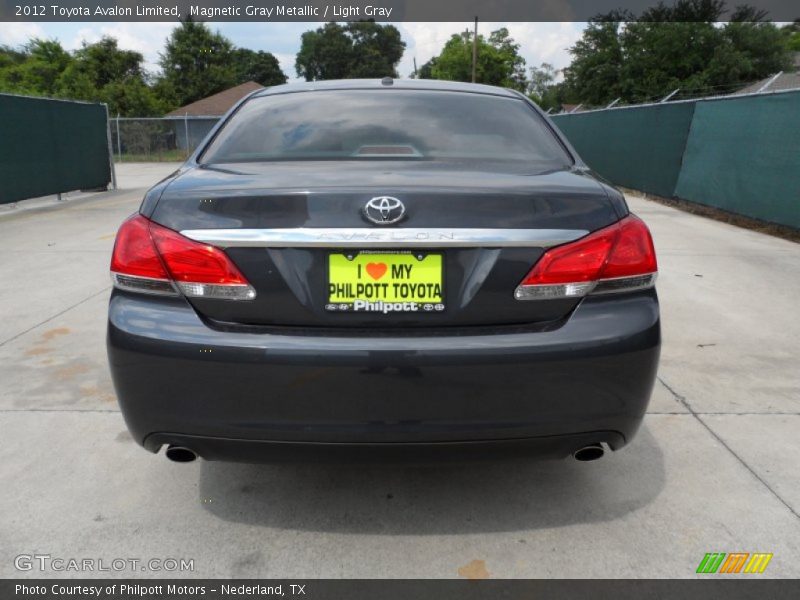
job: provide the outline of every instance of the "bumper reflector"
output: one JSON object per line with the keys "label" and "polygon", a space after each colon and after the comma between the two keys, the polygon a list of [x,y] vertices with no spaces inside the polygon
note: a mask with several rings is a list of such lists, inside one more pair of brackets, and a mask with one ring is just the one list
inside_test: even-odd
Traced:
{"label": "bumper reflector", "polygon": [[220,285],[199,283],[177,282],[178,286],[185,295],[190,297],[231,300],[251,300],[255,298],[256,294],[255,290],[249,285]]}

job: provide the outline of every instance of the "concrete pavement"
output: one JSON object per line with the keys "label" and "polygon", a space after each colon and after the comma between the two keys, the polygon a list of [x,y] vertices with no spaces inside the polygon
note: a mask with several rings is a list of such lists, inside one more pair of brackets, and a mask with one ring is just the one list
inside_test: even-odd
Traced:
{"label": "concrete pavement", "polygon": [[194,559],[192,573],[120,572],[121,576],[263,577],[451,577],[486,571],[492,577],[692,577],[705,552],[774,552],[764,577],[800,577],[800,486],[796,458],[800,453],[800,316],[800,245],[699,217],[631,196],[629,205],[650,224],[659,254],[664,343],[659,380],[643,430],[629,447],[596,463],[526,462],[440,467],[261,466],[198,462],[183,466],[143,451],[127,435],[108,375],[104,347],[105,312],[110,286],[107,270],[114,233],[120,222],[137,207],[145,187],[171,171],[176,165],[119,165],[120,191],[70,201],[53,209],[1,212],[0,222],[0,448],[0,576],[79,576],[69,572],[18,572],[13,565],[16,555],[42,553],[64,558]]}

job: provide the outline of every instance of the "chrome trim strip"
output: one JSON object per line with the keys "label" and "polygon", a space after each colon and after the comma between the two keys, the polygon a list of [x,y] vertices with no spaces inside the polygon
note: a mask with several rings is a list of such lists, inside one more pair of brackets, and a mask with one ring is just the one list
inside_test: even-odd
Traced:
{"label": "chrome trim strip", "polygon": [[398,228],[389,230],[370,228],[287,228],[283,229],[210,229],[184,230],[179,233],[194,240],[222,247],[269,247],[273,248],[328,247],[384,248],[391,247],[542,247],[550,247],[573,241],[588,234],[586,230],[560,229],[537,229],[429,228]]}

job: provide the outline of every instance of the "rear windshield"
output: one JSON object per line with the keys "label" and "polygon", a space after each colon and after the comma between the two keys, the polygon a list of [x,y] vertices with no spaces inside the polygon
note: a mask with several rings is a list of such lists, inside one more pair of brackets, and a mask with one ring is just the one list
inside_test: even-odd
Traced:
{"label": "rear windshield", "polygon": [[520,99],[470,93],[386,89],[382,90],[341,90],[293,93],[261,97],[247,101],[217,135],[202,156],[202,163],[224,163],[258,161],[363,160],[447,160],[520,163],[542,170],[560,169],[572,164],[571,159],[540,116]]}

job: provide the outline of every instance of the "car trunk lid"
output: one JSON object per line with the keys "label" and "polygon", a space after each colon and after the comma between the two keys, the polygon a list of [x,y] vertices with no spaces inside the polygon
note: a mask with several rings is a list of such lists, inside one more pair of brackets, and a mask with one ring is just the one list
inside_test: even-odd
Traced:
{"label": "car trunk lid", "polygon": [[[479,169],[452,163],[371,160],[346,162],[252,163],[190,169],[168,185],[150,218],[187,236],[223,247],[255,288],[258,296],[250,302],[191,299],[199,313],[214,321],[254,326],[343,327],[422,327],[542,323],[561,320],[578,302],[572,298],[525,302],[514,300],[513,291],[547,246],[569,241],[613,222],[620,218],[599,184],[583,172],[563,171],[535,174],[487,163]],[[345,307],[329,286],[349,283],[360,265],[360,277],[371,284],[427,284],[439,285],[438,294],[411,297],[421,305],[414,311],[387,309],[383,305],[359,312]],[[406,209],[402,219],[390,225],[375,224],[364,211],[373,197],[398,199]],[[404,281],[398,276],[423,270],[427,268],[428,278]],[[382,299],[394,305],[404,297],[397,294]]]}

